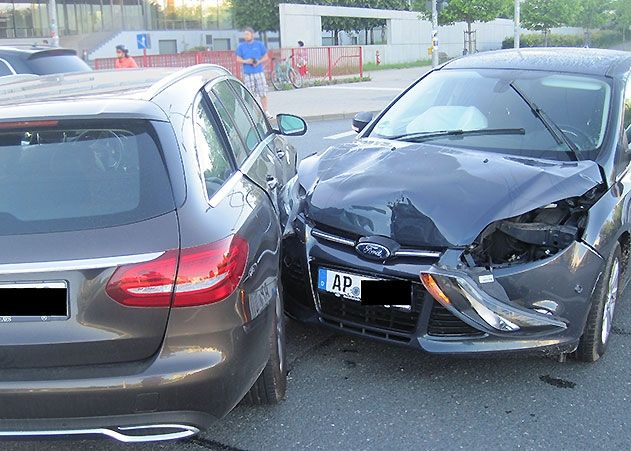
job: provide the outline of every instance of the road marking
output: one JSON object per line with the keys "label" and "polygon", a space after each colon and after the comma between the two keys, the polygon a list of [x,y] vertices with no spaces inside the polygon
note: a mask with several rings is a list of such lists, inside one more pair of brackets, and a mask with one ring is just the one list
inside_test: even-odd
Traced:
{"label": "road marking", "polygon": [[329,140],[335,140],[347,137],[352,136],[356,134],[354,131],[350,130],[350,131],[340,133],[324,137],[324,139]]}
{"label": "road marking", "polygon": [[350,90],[363,90],[384,91],[391,91],[402,92],[404,88],[381,87],[367,87],[361,86],[363,87],[351,86],[319,86],[315,87],[308,88],[310,89],[327,89]]}

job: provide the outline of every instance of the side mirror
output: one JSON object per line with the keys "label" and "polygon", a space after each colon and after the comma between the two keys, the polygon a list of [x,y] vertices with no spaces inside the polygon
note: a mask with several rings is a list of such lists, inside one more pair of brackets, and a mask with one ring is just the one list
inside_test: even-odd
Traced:
{"label": "side mirror", "polygon": [[307,125],[305,121],[301,118],[297,116],[289,114],[280,114],[276,116],[278,127],[278,133],[285,136],[300,136],[304,135],[307,131]]}
{"label": "side mirror", "polygon": [[353,120],[352,124],[352,128],[356,133],[360,133],[372,120],[374,115],[370,112],[361,112],[356,114]]}

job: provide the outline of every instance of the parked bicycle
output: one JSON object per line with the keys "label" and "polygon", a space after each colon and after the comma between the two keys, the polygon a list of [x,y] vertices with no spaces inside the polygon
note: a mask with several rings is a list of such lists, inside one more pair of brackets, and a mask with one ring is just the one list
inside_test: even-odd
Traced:
{"label": "parked bicycle", "polygon": [[299,72],[291,65],[291,56],[290,58],[286,58],[275,64],[274,68],[271,74],[271,82],[275,90],[282,90],[289,84],[297,89],[303,86],[303,78]]}

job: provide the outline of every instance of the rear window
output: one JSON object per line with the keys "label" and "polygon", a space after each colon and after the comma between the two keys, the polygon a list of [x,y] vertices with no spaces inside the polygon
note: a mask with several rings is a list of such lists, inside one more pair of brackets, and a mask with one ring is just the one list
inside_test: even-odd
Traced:
{"label": "rear window", "polygon": [[42,75],[72,72],[81,72],[90,71],[91,69],[85,62],[75,55],[51,55],[49,56],[37,56],[27,60],[25,62],[29,69],[33,74]]}
{"label": "rear window", "polygon": [[0,236],[29,233],[44,233],[92,229],[122,225],[143,221],[174,210],[174,201],[166,169],[149,122],[128,120],[123,122],[99,123],[91,127],[89,122],[73,123],[60,123],[52,127],[24,127],[0,132]]}

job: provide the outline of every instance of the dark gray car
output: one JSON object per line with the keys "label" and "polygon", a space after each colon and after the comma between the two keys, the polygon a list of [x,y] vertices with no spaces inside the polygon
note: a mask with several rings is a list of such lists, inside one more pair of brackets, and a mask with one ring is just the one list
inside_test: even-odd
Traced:
{"label": "dark gray car", "polygon": [[277,209],[277,193],[295,172],[296,152],[280,135],[305,133],[305,122],[294,116],[277,116],[279,131],[272,128],[250,93],[222,67],[206,65],[187,69],[164,78],[164,71],[128,71],[75,74],[3,86],[0,95],[0,224],[0,293],[0,436],[101,433],[126,442],[187,437],[230,411],[246,394],[251,403],[277,402],[285,393],[284,340],[279,276],[281,227]]}
{"label": "dark gray car", "polygon": [[484,53],[455,60],[425,75],[371,122],[372,114],[358,116],[353,126],[362,132],[356,142],[335,147],[301,161],[296,178],[285,193],[283,207],[290,220],[285,239],[283,278],[288,312],[297,318],[380,340],[443,354],[539,352],[556,355],[573,354],[581,360],[594,361],[604,353],[611,332],[615,306],[627,272],[631,241],[630,191],[631,145],[631,54],[620,52],[583,49],[530,49]]}

